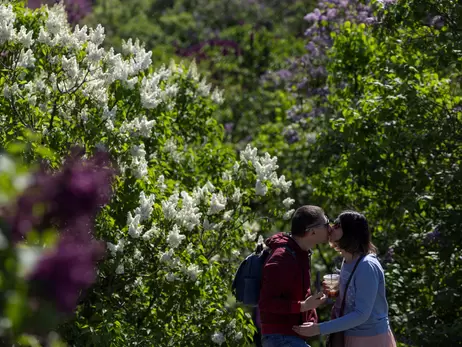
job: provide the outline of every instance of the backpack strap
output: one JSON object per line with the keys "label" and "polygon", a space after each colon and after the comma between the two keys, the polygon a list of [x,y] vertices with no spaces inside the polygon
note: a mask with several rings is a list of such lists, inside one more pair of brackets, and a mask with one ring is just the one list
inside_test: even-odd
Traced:
{"label": "backpack strap", "polygon": [[295,251],[288,246],[289,245],[285,245],[279,248],[283,248],[289,251],[292,256],[296,259],[296,255]]}

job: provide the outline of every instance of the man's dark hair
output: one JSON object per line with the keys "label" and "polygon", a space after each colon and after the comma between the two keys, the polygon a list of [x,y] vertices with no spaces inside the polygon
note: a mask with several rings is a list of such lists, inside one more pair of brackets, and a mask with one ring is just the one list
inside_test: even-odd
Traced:
{"label": "man's dark hair", "polygon": [[292,218],[291,230],[291,234],[295,236],[303,236],[307,230],[307,227],[316,225],[317,222],[322,223],[324,216],[324,212],[321,207],[310,205],[306,205],[298,208],[295,212]]}
{"label": "man's dark hair", "polygon": [[371,235],[366,217],[362,214],[354,211],[346,211],[341,213],[335,223],[339,223],[342,227],[343,235],[336,243],[339,248],[351,254],[364,254],[375,253],[378,251],[371,241]]}

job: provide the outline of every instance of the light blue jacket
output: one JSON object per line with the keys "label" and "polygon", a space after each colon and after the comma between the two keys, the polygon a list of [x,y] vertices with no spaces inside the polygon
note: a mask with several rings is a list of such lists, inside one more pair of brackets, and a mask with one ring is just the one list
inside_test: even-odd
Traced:
{"label": "light blue jacket", "polygon": [[[360,262],[353,276],[347,291],[344,314],[342,317],[326,322],[319,324],[321,334],[325,335],[336,332],[345,331],[345,336],[373,336],[382,334],[387,332],[389,328],[388,311],[388,304],[386,299],[384,271],[380,263],[375,255],[366,255]],[[335,308],[339,312],[347,281],[355,265],[356,261],[343,264],[340,275],[340,295],[336,301]]]}

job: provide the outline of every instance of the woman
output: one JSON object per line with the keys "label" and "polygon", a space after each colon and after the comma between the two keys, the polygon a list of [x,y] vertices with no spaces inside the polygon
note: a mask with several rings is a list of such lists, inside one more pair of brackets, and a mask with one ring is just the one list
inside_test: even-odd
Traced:
{"label": "woman", "polygon": [[[330,235],[331,245],[343,255],[344,259],[340,276],[340,293],[333,310],[333,316],[338,318],[322,323],[310,323],[292,328],[299,334],[308,337],[320,334],[324,335],[345,331],[345,347],[396,347],[396,343],[389,325],[388,314],[388,304],[386,299],[384,271],[376,256],[376,249],[372,242],[367,220],[362,214],[356,212],[348,211],[342,213],[335,222]],[[338,317],[347,282],[357,262],[358,264],[347,289],[344,312],[342,316]]]}

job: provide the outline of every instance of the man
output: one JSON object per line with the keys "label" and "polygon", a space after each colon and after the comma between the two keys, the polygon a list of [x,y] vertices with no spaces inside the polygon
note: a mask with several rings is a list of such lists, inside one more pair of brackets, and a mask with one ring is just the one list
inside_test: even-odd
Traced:
{"label": "man", "polygon": [[321,208],[316,206],[306,205],[297,209],[292,218],[290,234],[279,233],[267,239],[265,243],[272,251],[263,269],[261,290],[258,308],[260,312],[262,341],[262,347],[275,347],[279,346],[304,347],[308,346],[303,337],[296,334],[291,327],[295,325],[300,325],[307,322],[317,322],[316,308],[328,298],[321,292],[311,296],[311,272],[310,265],[311,249],[318,244],[327,242],[330,230],[329,221]]}

